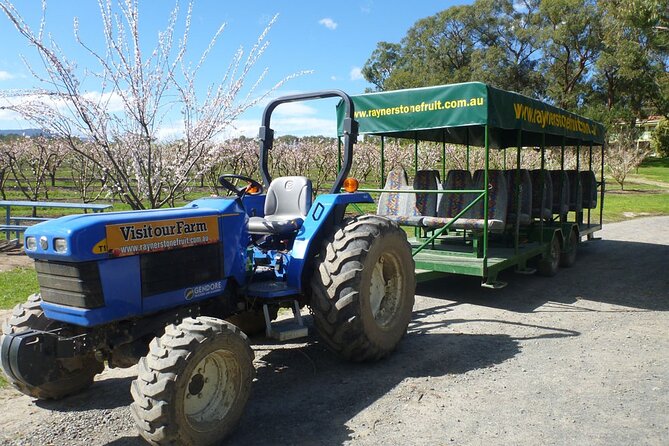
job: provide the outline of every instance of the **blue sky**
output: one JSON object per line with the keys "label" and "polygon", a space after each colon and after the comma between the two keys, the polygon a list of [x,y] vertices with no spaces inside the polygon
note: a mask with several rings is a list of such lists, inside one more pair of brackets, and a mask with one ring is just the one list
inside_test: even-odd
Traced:
{"label": "blue sky", "polygon": [[[269,35],[270,46],[249,77],[249,85],[263,68],[268,68],[269,72],[260,90],[265,90],[285,76],[305,70],[313,72],[288,81],[277,95],[336,88],[351,94],[362,93],[369,85],[358,72],[380,40],[398,42],[417,20],[464,1],[422,0],[410,2],[403,0],[348,0],[324,2],[303,0],[276,2],[253,0],[234,1],[196,0],[194,4],[192,29],[189,49],[195,62],[220,24],[226,23],[226,28],[198,78],[198,88],[205,89],[219,79],[236,49],[241,45],[248,51],[271,18],[278,12],[279,16]],[[101,24],[97,1],[47,0],[47,30],[61,46],[68,57],[77,61],[81,68],[98,69],[73,39],[72,25],[75,16],[79,18],[81,37],[94,48],[102,49]],[[0,39],[3,43],[0,55],[0,90],[39,86],[21,60],[22,56],[39,68],[38,56],[2,14],[0,18]],[[334,136],[334,100],[277,108],[271,126],[280,134],[323,134]],[[147,47],[153,47],[158,31],[164,28],[175,2],[140,0],[140,17],[142,37]],[[242,116],[230,134],[256,135],[263,107],[257,105]],[[19,11],[31,26],[38,28],[41,13],[37,1],[26,2],[16,1]],[[0,129],[26,128],[31,125],[4,111],[0,111]],[[100,86],[92,83],[85,86],[95,93]],[[179,3],[185,13],[186,2]]]}

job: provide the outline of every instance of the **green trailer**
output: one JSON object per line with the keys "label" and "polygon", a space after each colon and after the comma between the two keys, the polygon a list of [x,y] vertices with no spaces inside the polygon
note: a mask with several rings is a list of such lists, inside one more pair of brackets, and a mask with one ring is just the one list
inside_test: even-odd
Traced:
{"label": "green trailer", "polygon": [[[604,170],[605,129],[600,123],[516,93],[501,90],[482,83],[467,83],[357,95],[352,97],[360,134],[380,137],[380,188],[361,190],[379,194],[378,213],[413,229],[412,245],[418,280],[429,280],[445,273],[479,276],[484,287],[499,288],[506,285],[497,278],[501,270],[512,269],[520,273],[538,273],[553,276],[560,266],[570,267],[576,260],[577,245],[585,239],[591,240],[602,227],[602,213],[605,193]],[[404,166],[392,166],[386,170],[384,150],[389,138],[397,138],[409,150],[413,149],[413,183],[409,181]],[[447,170],[447,145],[456,144],[466,148],[466,167]],[[418,160],[419,145],[424,143],[441,144],[441,157],[422,167]],[[538,163],[532,171],[522,166],[521,152],[531,150],[540,155]],[[482,165],[471,174],[475,166],[470,165],[470,151],[484,151]],[[503,165],[491,168],[491,154],[494,150],[503,152]],[[343,108],[339,113],[339,132],[343,134]],[[570,167],[565,166],[565,152],[571,153]],[[547,169],[547,151],[554,169]],[[507,157],[514,167],[507,170]]]}

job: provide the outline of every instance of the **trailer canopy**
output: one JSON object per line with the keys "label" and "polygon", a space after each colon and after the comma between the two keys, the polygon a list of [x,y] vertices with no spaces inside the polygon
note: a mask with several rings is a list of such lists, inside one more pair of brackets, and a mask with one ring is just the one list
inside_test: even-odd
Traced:
{"label": "trailer canopy", "polygon": [[[578,115],[519,94],[498,89],[479,82],[465,83],[367,94],[352,96],[354,107],[354,118],[359,122],[359,134],[370,134],[431,141],[485,146],[485,127],[488,126],[489,136],[488,146],[494,148],[517,147],[520,143],[524,146],[603,145],[605,137],[604,125]],[[338,124],[338,134],[343,135],[344,107],[340,103],[337,108]]]}

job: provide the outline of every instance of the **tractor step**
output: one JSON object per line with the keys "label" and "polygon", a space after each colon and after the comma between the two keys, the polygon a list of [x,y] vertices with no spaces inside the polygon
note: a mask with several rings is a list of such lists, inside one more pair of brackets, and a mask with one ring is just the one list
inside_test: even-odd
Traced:
{"label": "tractor step", "polygon": [[286,282],[273,279],[275,280],[268,280],[251,283],[248,288],[247,293],[250,296],[261,298],[271,298],[284,297],[299,294],[299,290],[291,287]]}
{"label": "tractor step", "polygon": [[267,304],[263,304],[263,311],[265,319],[266,329],[266,336],[280,341],[285,341],[304,337],[308,336],[308,327],[305,326],[302,319],[298,302],[294,299],[292,308],[293,314],[293,318],[272,322],[269,313]]}

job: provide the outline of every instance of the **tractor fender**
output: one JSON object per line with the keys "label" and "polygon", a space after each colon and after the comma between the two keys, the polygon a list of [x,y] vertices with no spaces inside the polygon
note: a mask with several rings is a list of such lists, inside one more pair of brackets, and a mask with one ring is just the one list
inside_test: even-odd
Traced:
{"label": "tractor fender", "polygon": [[[375,203],[369,193],[363,192],[341,194],[325,194],[318,196],[312,205],[294,241],[290,261],[287,267],[287,277],[289,286],[296,289],[303,289],[304,270],[314,258],[320,248],[323,238],[327,236],[332,227],[343,217],[343,210],[348,204],[359,203]],[[335,212],[338,208],[342,210],[339,214]]]}

